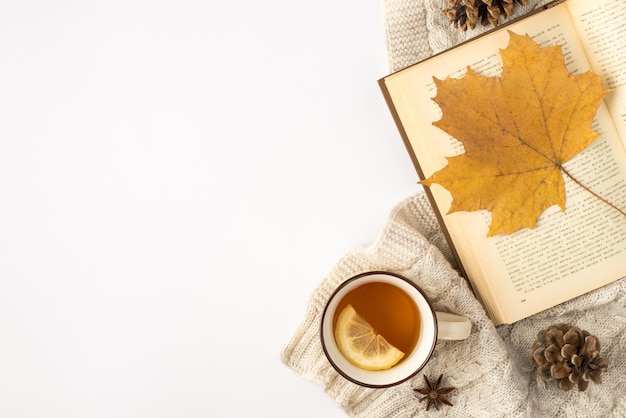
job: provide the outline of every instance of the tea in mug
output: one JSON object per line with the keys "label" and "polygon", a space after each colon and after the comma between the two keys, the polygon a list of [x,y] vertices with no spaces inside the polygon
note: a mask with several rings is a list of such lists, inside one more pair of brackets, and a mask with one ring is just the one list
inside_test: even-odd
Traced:
{"label": "tea in mug", "polygon": [[351,290],[339,301],[333,320],[333,327],[337,344],[344,357],[356,366],[369,370],[382,370],[392,367],[413,351],[417,343],[420,330],[420,317],[418,309],[413,299],[404,291],[395,285],[384,282],[367,282]]}

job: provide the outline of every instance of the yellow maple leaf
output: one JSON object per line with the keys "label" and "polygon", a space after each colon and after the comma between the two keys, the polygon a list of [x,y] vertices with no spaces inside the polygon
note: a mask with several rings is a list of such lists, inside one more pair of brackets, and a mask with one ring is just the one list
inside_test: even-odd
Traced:
{"label": "yellow maple leaf", "polygon": [[602,87],[602,77],[592,72],[575,75],[568,73],[560,46],[540,48],[528,35],[522,36],[509,31],[510,39],[508,47],[501,51],[503,66],[502,76],[489,78],[478,75],[468,67],[466,75],[459,79],[434,80],[437,88],[437,94],[433,100],[442,108],[443,116],[435,125],[463,143],[465,154],[447,158],[448,165],[420,183],[429,186],[436,182],[448,190],[454,198],[449,212],[491,210],[492,218],[488,236],[504,233],[510,234],[521,228],[534,228],[538,215],[554,204],[565,210],[565,191],[563,174],[569,175],[562,166],[595,140],[599,134],[591,128],[597,109],[608,91]]}

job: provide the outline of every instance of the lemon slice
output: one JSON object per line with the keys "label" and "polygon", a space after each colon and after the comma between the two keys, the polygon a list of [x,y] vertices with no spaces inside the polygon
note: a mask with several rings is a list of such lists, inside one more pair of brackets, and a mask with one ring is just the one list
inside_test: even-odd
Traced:
{"label": "lemon slice", "polygon": [[356,366],[366,370],[382,370],[389,369],[402,359],[404,353],[386,341],[384,337],[376,332],[369,323],[356,312],[352,305],[347,305],[339,314],[335,330],[335,338],[339,349],[343,356]]}

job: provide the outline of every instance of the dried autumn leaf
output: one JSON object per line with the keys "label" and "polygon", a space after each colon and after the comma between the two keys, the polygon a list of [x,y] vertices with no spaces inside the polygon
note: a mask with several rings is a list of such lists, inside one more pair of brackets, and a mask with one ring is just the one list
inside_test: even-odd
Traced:
{"label": "dried autumn leaf", "polygon": [[437,88],[435,101],[443,110],[443,118],[433,124],[463,143],[465,150],[464,154],[448,158],[448,165],[421,183],[427,186],[437,183],[446,188],[454,198],[449,212],[491,210],[492,218],[488,236],[504,233],[510,234],[521,228],[534,228],[538,216],[550,206],[557,205],[565,211],[565,191],[563,173],[569,175],[562,166],[595,140],[599,134],[591,129],[596,111],[608,90],[603,89],[601,77],[591,72],[573,76],[567,71],[560,46],[540,48],[528,35],[524,36],[509,32],[510,40],[508,47],[501,51],[503,70],[501,77],[486,78],[477,74],[468,67],[466,75],[460,79],[434,80]]}

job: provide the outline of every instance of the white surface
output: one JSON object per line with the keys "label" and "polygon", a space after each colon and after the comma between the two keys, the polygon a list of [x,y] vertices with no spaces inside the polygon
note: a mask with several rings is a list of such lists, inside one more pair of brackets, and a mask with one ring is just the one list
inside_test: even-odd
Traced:
{"label": "white surface", "polygon": [[0,417],[338,417],[344,415],[319,386],[301,378],[282,364],[278,355],[303,317],[308,298],[338,259],[350,249],[373,242],[393,205],[417,190],[416,177],[375,80],[387,74],[381,7],[378,1],[260,1],[41,1],[3,2],[0,6],[0,353]]}

